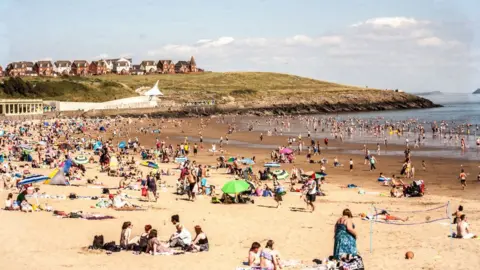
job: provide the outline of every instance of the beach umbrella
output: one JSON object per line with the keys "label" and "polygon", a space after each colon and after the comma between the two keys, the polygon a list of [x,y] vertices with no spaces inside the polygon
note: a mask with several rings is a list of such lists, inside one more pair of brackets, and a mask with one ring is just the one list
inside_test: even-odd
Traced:
{"label": "beach umbrella", "polygon": [[186,157],[178,157],[176,158],[175,159],[175,163],[182,163],[188,160],[188,158]]}
{"label": "beach umbrella", "polygon": [[22,186],[24,185],[33,183],[42,182],[49,179],[49,177],[48,176],[38,175],[33,175],[24,179],[17,183],[17,188],[18,186]]}
{"label": "beach umbrella", "polygon": [[140,165],[148,167],[155,169],[158,169],[159,168],[158,164],[155,163],[150,161],[145,161],[140,163],[142,164]]}
{"label": "beach umbrella", "polygon": [[82,155],[76,157],[72,160],[77,164],[85,164],[89,162],[89,160],[86,156]]}
{"label": "beach umbrella", "polygon": [[268,162],[264,164],[264,167],[280,167],[280,164],[278,163],[272,162]]}
{"label": "beach umbrella", "polygon": [[126,148],[126,142],[125,141],[121,141],[118,145],[118,147],[122,149]]}
{"label": "beach umbrella", "polygon": [[293,150],[289,148],[284,148],[280,150],[280,153],[283,154],[292,154],[293,152]]}
{"label": "beach umbrella", "polygon": [[254,165],[255,163],[252,159],[248,158],[243,158],[245,159],[240,160],[241,163],[247,165]]}
{"label": "beach umbrella", "polygon": [[274,172],[272,173],[276,175],[278,180],[284,180],[288,178],[289,174],[286,170],[274,170],[276,171],[272,171]]}
{"label": "beach umbrella", "polygon": [[223,187],[222,186],[222,191],[227,194],[237,194],[246,191],[250,186],[246,181],[242,180],[232,180],[232,181],[225,183]]}

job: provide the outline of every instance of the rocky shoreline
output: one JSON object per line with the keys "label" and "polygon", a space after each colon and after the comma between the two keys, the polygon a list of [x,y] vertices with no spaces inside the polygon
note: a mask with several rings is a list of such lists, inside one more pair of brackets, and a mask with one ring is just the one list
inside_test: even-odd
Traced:
{"label": "rocky shoreline", "polygon": [[220,115],[254,115],[259,116],[282,115],[318,114],[331,113],[356,112],[377,111],[396,110],[433,108],[442,106],[435,104],[430,100],[419,97],[408,101],[398,101],[370,103],[322,103],[320,104],[316,103],[310,104],[306,103],[274,104],[268,106],[260,104],[251,104],[248,106],[239,102],[236,106],[232,105],[222,105],[199,107],[166,108],[144,109],[103,110],[83,112],[62,112],[62,115],[69,116],[98,117],[114,116],[133,117],[140,117],[146,115],[150,117],[190,117]]}

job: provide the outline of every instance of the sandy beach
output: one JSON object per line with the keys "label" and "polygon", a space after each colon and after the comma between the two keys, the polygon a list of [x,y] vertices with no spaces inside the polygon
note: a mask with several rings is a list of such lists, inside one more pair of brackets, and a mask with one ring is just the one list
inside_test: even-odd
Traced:
{"label": "sandy beach", "polygon": [[[312,213],[305,210],[306,205],[298,192],[287,192],[281,207],[275,209],[276,203],[272,197],[254,197],[255,204],[212,204],[210,196],[199,196],[195,203],[175,194],[175,183],[179,175],[161,176],[168,187],[159,189],[159,198],[157,203],[130,200],[145,207],[145,211],[116,211],[112,209],[95,209],[95,200],[71,200],[39,199],[40,203],[47,203],[55,209],[68,212],[78,210],[112,215],[116,219],[102,220],[60,219],[47,212],[26,213],[11,211],[0,211],[3,228],[0,232],[0,263],[7,269],[89,269],[93,268],[106,269],[235,269],[247,260],[249,246],[257,240],[263,247],[268,239],[272,239],[283,260],[295,260],[298,264],[313,265],[312,260],[332,256],[335,223],[346,207],[352,211],[357,232],[357,247],[367,269],[476,269],[480,262],[477,255],[480,251],[480,241],[475,239],[449,239],[450,225],[446,210],[454,211],[459,204],[463,205],[473,232],[480,233],[480,205],[477,199],[480,186],[476,179],[479,162],[446,158],[416,157],[414,151],[426,151],[422,148],[413,151],[413,163],[416,168],[416,179],[424,179],[427,189],[426,196],[419,198],[389,198],[389,188],[380,185],[377,179],[381,171],[387,176],[400,173],[403,156],[379,155],[376,171],[370,172],[362,154],[346,154],[343,150],[362,150],[363,144],[346,143],[330,138],[329,149],[322,147],[322,154],[315,159],[324,157],[331,161],[336,157],[346,166],[334,168],[330,162],[326,165],[328,176],[322,189],[327,195],[316,199],[316,210]],[[171,256],[134,255],[130,250],[109,255],[86,250],[95,235],[103,234],[107,241],[119,241],[122,222],[132,221],[134,235],[142,234],[144,225],[150,224],[158,231],[160,240],[167,240],[176,229],[170,222],[170,215],[179,214],[181,223],[193,234],[195,225],[201,225],[210,242],[210,251]],[[254,145],[286,146],[287,138],[283,136],[266,137],[260,143],[259,132],[240,131],[227,136],[229,140],[252,144],[248,147],[232,143],[223,145],[226,157],[256,157],[257,162],[253,167],[254,173],[263,168],[263,163],[270,160],[270,152],[275,148],[259,147]],[[199,119],[185,119],[181,127],[175,127],[172,122],[166,123],[160,134],[143,134],[138,131],[140,127],[158,123],[158,120],[144,120],[131,127],[130,139],[137,136],[145,147],[154,147],[156,137],[174,145],[187,138],[190,143],[198,142]],[[368,212],[373,208],[390,210],[397,215],[409,218],[408,225],[374,223],[371,236],[371,222],[360,219],[359,214]],[[55,195],[75,193],[82,196],[101,196],[101,189],[82,186],[56,186],[39,184],[40,192]],[[97,176],[105,186],[117,188],[120,178],[100,173],[98,163],[86,164],[86,176],[74,184],[85,185],[86,179]],[[211,120],[202,133],[204,140],[225,137],[228,127]],[[198,156],[189,158],[199,164],[216,165],[216,158],[208,150],[212,144],[204,143],[205,147],[199,150]],[[225,169],[212,170],[208,182],[216,186],[219,195],[222,184],[235,178],[225,173]],[[319,164],[309,164],[303,154],[296,157],[294,165],[306,171],[319,170]],[[462,189],[457,179],[461,168],[469,173],[466,191]],[[392,145],[382,151],[403,151],[403,146]],[[48,175],[52,169],[31,169],[34,173]],[[414,260],[404,260],[406,251],[414,251]],[[140,191],[126,190],[127,194],[139,199]],[[176,168],[177,164],[159,164],[161,169]],[[112,137],[112,128],[100,135],[105,138]],[[10,191],[2,190],[0,196],[3,202]],[[350,157],[354,162],[354,170],[350,172],[348,166]],[[116,143],[129,138],[116,136],[112,141]],[[290,171],[293,164],[285,164],[280,168]],[[421,160],[426,161],[427,169],[422,171]],[[98,132],[87,131],[86,135],[98,136]],[[355,184],[359,188],[343,188],[349,184]],[[140,166],[141,170],[147,173],[152,169]],[[284,269],[308,269],[298,266]],[[369,144],[368,149],[376,149],[376,145]],[[18,166],[25,162],[12,162]],[[434,207],[438,210],[424,212]],[[137,153],[133,158],[141,160]],[[445,219],[430,223],[433,219]],[[370,237],[373,247],[370,253]],[[361,189],[366,194],[358,194]]]}

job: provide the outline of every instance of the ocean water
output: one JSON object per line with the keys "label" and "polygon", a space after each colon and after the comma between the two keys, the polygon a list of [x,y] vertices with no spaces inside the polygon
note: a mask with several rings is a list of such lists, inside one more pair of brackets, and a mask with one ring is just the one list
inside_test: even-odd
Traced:
{"label": "ocean water", "polygon": [[422,122],[430,123],[434,121],[438,122],[443,121],[454,122],[458,124],[466,123],[474,125],[480,125],[480,95],[466,94],[443,94],[441,95],[429,95],[424,97],[432,101],[437,104],[443,105],[444,107],[427,109],[401,110],[374,112],[346,113],[342,114],[338,114],[338,118],[344,118],[352,117],[368,119],[376,118],[380,117],[386,120],[401,121],[411,119],[416,119]]}
{"label": "ocean water", "polygon": [[[440,95],[430,95],[424,97],[444,106],[439,108],[385,111],[345,113],[317,115],[311,116],[317,118],[334,117],[339,121],[353,118],[368,120],[375,123],[396,122],[408,120],[413,120],[424,125],[426,132],[426,137],[421,145],[439,149],[436,151],[425,151],[417,152],[421,156],[431,156],[448,157],[472,160],[478,160],[480,156],[479,152],[480,148],[476,145],[475,141],[480,135],[480,130],[475,129],[477,124],[480,129],[480,95],[466,94],[444,94]],[[446,142],[443,138],[435,137],[430,133],[430,124],[434,122],[438,123],[444,121],[451,127],[468,124],[472,125],[469,134],[460,134],[466,141],[467,147],[466,151],[460,151],[459,139]],[[362,144],[367,143],[379,143],[383,146],[385,137],[389,144],[405,144],[405,139],[408,137],[413,147],[413,142],[419,135],[412,132],[404,132],[403,136],[399,136],[390,134],[378,136],[368,133],[358,132],[350,136],[345,136],[343,141]],[[291,125],[289,129],[286,129],[274,124],[272,126],[261,120],[254,128],[255,131],[261,131],[266,133],[276,127],[278,132],[285,136],[291,136],[295,137],[301,134],[306,137],[308,130],[302,119],[291,120]],[[246,130],[249,123],[259,118],[241,117],[243,118],[235,120],[242,130]],[[310,128],[311,132],[311,137],[315,139],[331,138],[332,134],[320,131],[314,132]],[[390,155],[396,155],[400,153],[391,152]],[[265,120],[269,117],[261,117]]]}

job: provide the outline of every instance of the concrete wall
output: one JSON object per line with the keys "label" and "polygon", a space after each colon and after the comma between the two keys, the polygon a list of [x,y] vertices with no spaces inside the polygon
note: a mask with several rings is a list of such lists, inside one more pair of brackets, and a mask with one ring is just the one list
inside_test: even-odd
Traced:
{"label": "concrete wall", "polygon": [[57,111],[76,111],[80,110],[84,111],[95,110],[124,109],[135,108],[155,108],[158,104],[158,99],[154,97],[151,101],[149,96],[138,96],[136,97],[128,98],[110,101],[101,103],[89,102],[57,102]]}

